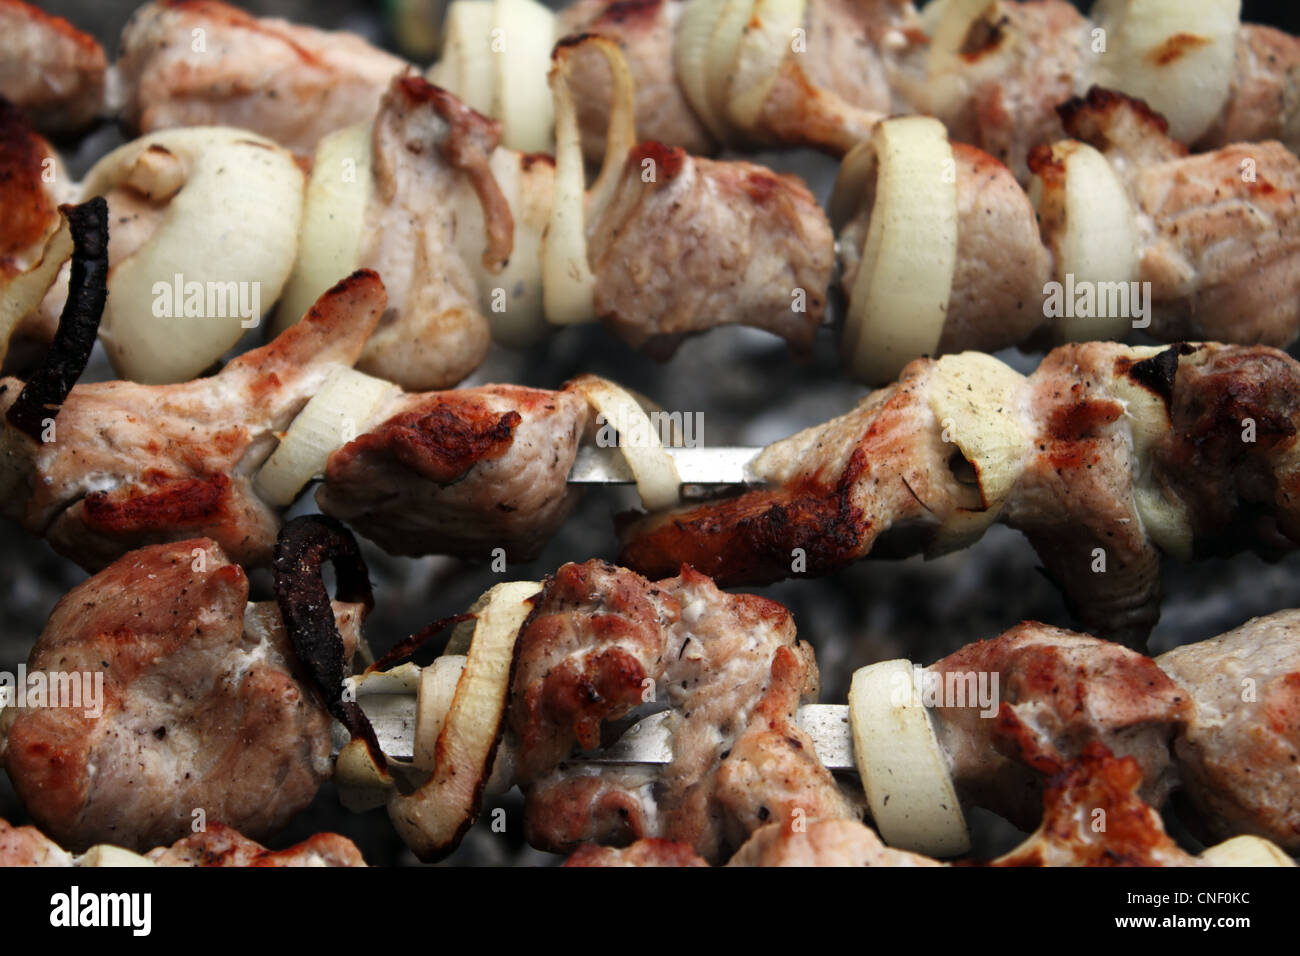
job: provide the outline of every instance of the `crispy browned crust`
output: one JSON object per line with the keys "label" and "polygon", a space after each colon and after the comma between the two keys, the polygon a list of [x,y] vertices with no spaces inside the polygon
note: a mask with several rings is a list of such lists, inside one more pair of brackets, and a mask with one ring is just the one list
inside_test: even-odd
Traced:
{"label": "crispy browned crust", "polygon": [[1101,867],[1194,865],[1196,861],[1177,846],[1164,830],[1159,814],[1136,794],[1143,775],[1134,758],[1116,758],[1100,743],[1092,742],[1079,757],[1051,779],[1045,791],[1043,821],[1037,833],[1016,850],[992,863],[996,866],[1096,866]]}
{"label": "crispy browned crust", "polygon": [[0,209],[4,210],[4,228],[0,230],[0,276],[17,271],[12,258],[30,250],[57,226],[59,216],[56,203],[42,183],[43,162],[54,153],[47,142],[38,135],[19,109],[0,97]]}
{"label": "crispy browned crust", "polygon": [[[1168,123],[1164,116],[1150,107],[1144,100],[1110,89],[1094,85],[1081,97],[1073,97],[1058,105],[1056,110],[1066,131],[1070,136],[1090,143],[1103,151],[1109,141],[1109,128],[1127,114],[1136,119],[1140,127],[1159,138],[1168,139]],[[1185,155],[1187,151],[1186,145],[1178,144],[1176,148]]]}

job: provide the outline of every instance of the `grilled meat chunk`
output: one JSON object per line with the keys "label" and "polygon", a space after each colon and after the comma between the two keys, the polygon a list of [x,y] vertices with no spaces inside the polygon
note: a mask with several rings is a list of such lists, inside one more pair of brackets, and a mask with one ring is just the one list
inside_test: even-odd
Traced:
{"label": "grilled meat chunk", "polygon": [[[996,368],[991,359],[957,356],[911,362],[897,383],[868,395],[853,412],[769,446],[754,465],[771,487],[635,520],[624,527],[623,564],[656,577],[684,562],[728,585],[764,583],[789,576],[801,555],[808,574],[824,574],[873,552],[891,557],[946,549],[968,542],[995,519],[1025,532],[1081,619],[1101,634],[1140,642],[1158,617],[1160,553],[1189,558],[1199,549],[1223,552],[1249,548],[1273,556],[1300,542],[1300,452],[1300,365],[1283,353],[1263,347],[1207,345],[1155,350],[1092,342],[1055,349],[1029,378],[1004,392],[975,392]],[[944,426],[957,395],[969,404],[968,431]],[[971,462],[960,449],[991,443]]]}
{"label": "grilled meat chunk", "polygon": [[73,132],[91,123],[103,109],[107,62],[104,50],[94,38],[76,29],[65,19],[49,15],[21,0],[0,0],[0,96],[22,109],[41,130],[52,133]]}
{"label": "grilled meat chunk", "polygon": [[312,155],[319,140],[330,132],[372,118],[391,79],[409,68],[406,62],[347,32],[328,32],[275,19],[259,19],[217,0],[156,0],[139,7],[123,31],[117,65],[125,94],[124,118],[141,133],[181,126],[223,125],[251,129],[302,155]]}
{"label": "grilled meat chunk", "polygon": [[[517,749],[517,779],[527,796],[526,827],[531,843],[564,851],[584,842],[630,842],[650,836],[685,843],[706,860],[721,861],[762,823],[855,816],[855,812],[817,758],[812,742],[794,723],[796,706],[816,696],[817,675],[810,648],[797,640],[786,609],[759,597],[726,595],[705,577],[686,569],[675,579],[652,583],[622,569],[595,561],[563,567],[548,582],[519,638],[509,722]],[[673,761],[663,769],[578,767],[561,763],[574,746],[592,750],[600,744],[602,726],[626,718],[642,704],[666,703],[674,712]]]}
{"label": "grilled meat chunk", "polygon": [[1134,757],[1114,757],[1101,742],[1093,742],[1074,760],[1051,779],[1046,789],[1042,824],[1028,840],[990,865],[999,866],[1199,866],[1207,865],[1181,850],[1165,831],[1159,813],[1137,795],[1144,776]]}
{"label": "grilled meat chunk", "polygon": [[[329,717],[297,675],[292,651],[274,603],[248,604],[248,580],[212,539],[198,538],[134,551],[69,592],[57,605],[30,656],[29,671],[80,676],[84,685],[103,680],[97,707],[83,692],[81,706],[20,706],[2,712],[3,764],[20,798],[44,830],[75,850],[101,841],[141,850],[191,834],[196,812],[258,838],[272,833],[309,802],[331,771]],[[336,621],[349,656],[359,641],[360,605],[335,604]]]}
{"label": "grilled meat chunk", "polygon": [[[1040,238],[1034,207],[1006,166],[981,150],[953,142],[958,223],[958,244],[952,291],[936,355],[972,350],[991,351],[1028,339],[1043,323],[1042,290],[1050,275],[1050,257]],[[850,294],[857,277],[874,209],[874,180],[860,201],[857,214],[840,230],[839,243],[842,288]]]}
{"label": "grilled meat chunk", "polygon": [[[557,34],[561,37],[595,33],[612,38],[619,44],[635,80],[635,108],[638,137],[678,146],[692,154],[710,154],[716,145],[710,132],[693,111],[677,80],[674,56],[677,23],[684,3],[677,0],[579,0],[564,7],[557,15]],[[569,82],[573,91],[585,155],[595,163],[604,157],[611,85],[607,61],[597,51],[585,50],[575,54]]]}
{"label": "grilled meat chunk", "polygon": [[1196,716],[1181,729],[1175,743],[1184,789],[1199,816],[1191,821],[1211,841],[1244,833],[1266,837],[1293,854],[1300,851],[1300,611],[1289,611],[1252,621],[1219,637],[1173,649],[1157,659],[1159,666],[1192,693]]}
{"label": "grilled meat chunk", "polygon": [[[668,358],[685,336],[730,323],[762,328],[786,339],[796,351],[808,351],[823,317],[833,261],[834,239],[823,211],[801,180],[741,161],[716,161],[688,156],[683,150],[645,142],[629,152],[613,195],[587,226],[597,314],[620,338],[658,358]],[[647,183],[644,170],[654,171]]]}
{"label": "grilled meat chunk", "polygon": [[931,867],[944,865],[938,861],[922,855],[887,847],[872,829],[855,819],[815,820],[797,831],[778,824],[770,824],[756,831],[728,862],[729,867],[797,867],[820,866],[851,867]]}
{"label": "grilled meat chunk", "polygon": [[170,846],[154,848],[145,856],[159,866],[178,867],[364,867],[365,863],[357,847],[348,838],[332,833],[319,833],[300,843],[281,851],[272,851],[222,823],[209,824],[205,831],[186,836]]}
{"label": "grilled meat chunk", "polygon": [[[281,519],[254,491],[251,476],[273,449],[276,432],[284,430],[334,369],[354,364],[385,306],[384,286],[374,273],[358,272],[325,293],[304,319],[269,344],[237,357],[215,376],[181,384],[150,386],[121,381],[74,386],[58,415],[50,442],[37,443],[14,427],[4,428],[0,473],[5,513],[88,570],[101,568],[134,547],[199,534],[212,536],[237,563],[255,565],[268,562]],[[0,409],[8,409],[23,388],[20,380],[0,378]]]}
{"label": "grilled meat chunk", "polygon": [[1193,711],[1188,692],[1164,674],[1151,660],[1117,644],[1037,623],[1025,622],[993,639],[968,645],[928,668],[948,685],[974,674],[996,675],[1000,706],[995,719],[982,712],[972,695],[964,702],[942,698],[934,711],[939,738],[962,798],[998,813],[1026,830],[1035,826],[1042,808],[1043,772],[1054,773],[1081,754],[1087,744],[1097,740],[1118,756],[1133,756],[1142,772],[1140,794],[1151,805],[1162,806],[1178,778],[1170,749],[1174,735],[1184,727]]}
{"label": "grilled meat chunk", "polygon": [[1252,24],[1242,24],[1238,29],[1235,46],[1235,65],[1232,87],[1227,104],[1215,124],[1197,146],[1213,148],[1233,143],[1278,139],[1293,151],[1300,147],[1300,39],[1274,28]]}
{"label": "grilled meat chunk", "polygon": [[[1286,347],[1300,335],[1300,158],[1277,141],[1234,142],[1209,153],[1187,155],[1185,148],[1167,136],[1165,122],[1139,101],[1094,87],[1085,98],[1066,102],[1060,109],[1068,133],[1099,148],[1113,164],[1128,188],[1138,214],[1140,241],[1139,279],[1151,285],[1151,334],[1169,341],[1206,339]],[[1044,237],[1050,241],[1050,227],[1045,223]]]}
{"label": "grilled meat chunk", "polygon": [[511,560],[527,560],[535,555],[569,514],[578,494],[565,484],[589,413],[586,399],[575,390],[547,391],[511,386],[486,386],[470,389],[398,396],[381,414],[384,422],[330,455],[317,501],[323,512],[339,518],[392,554],[452,553],[469,557],[485,557],[502,546]]}
{"label": "grilled meat chunk", "polygon": [[705,867],[709,864],[694,853],[687,845],[666,840],[650,838],[639,840],[627,847],[619,848],[588,844],[583,846],[567,859],[563,865],[567,867]]}
{"label": "grilled meat chunk", "polygon": [[19,866],[28,867],[66,867],[74,865],[73,857],[33,826],[15,827],[0,818],[0,866],[9,867]]}
{"label": "grilled meat chunk", "polygon": [[[389,308],[367,344],[358,368],[413,389],[447,388],[459,382],[481,364],[490,343],[489,324],[480,311],[475,277],[478,270],[499,271],[513,249],[513,222],[510,209],[487,163],[499,139],[500,125],[471,110],[449,94],[418,77],[396,78],[385,94],[372,130],[372,189],[359,248],[359,265],[381,274],[389,294]],[[464,180],[472,185],[481,203],[489,245],[480,264],[464,261],[456,245],[455,195]]]}

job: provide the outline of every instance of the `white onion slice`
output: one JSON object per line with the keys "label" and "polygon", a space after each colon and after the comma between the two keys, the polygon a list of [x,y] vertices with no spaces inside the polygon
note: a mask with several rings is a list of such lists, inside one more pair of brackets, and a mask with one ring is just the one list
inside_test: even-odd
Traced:
{"label": "white onion slice", "polygon": [[727,125],[715,112],[707,91],[708,68],[711,43],[715,27],[730,0],[686,0],[675,31],[674,54],[677,78],[691,107],[716,139],[723,140],[727,134]]}
{"label": "white onion slice", "polygon": [[492,114],[497,94],[497,55],[492,52],[492,32],[495,14],[493,0],[455,0],[448,6],[444,28],[444,40],[441,59],[428,70],[429,81],[451,92],[463,102],[484,115]]}
{"label": "white onion slice", "polygon": [[[186,382],[206,370],[237,342],[247,327],[238,307],[240,294],[257,295],[259,309],[268,309],[279,297],[296,257],[303,198],[303,175],[291,153],[271,141],[245,130],[221,127],[199,127],[158,131],[113,150],[92,168],[85,181],[83,199],[109,193],[116,187],[155,185],[167,179],[166,206],[156,230],[130,256],[112,264],[100,336],[116,371],[125,378],[146,383]],[[202,316],[177,315],[186,302],[173,302],[171,315],[155,284],[174,285],[176,275],[182,277],[182,292],[191,287],[204,290]],[[154,161],[169,153],[171,160],[160,168]],[[233,308],[229,299],[232,283],[236,297]]]}
{"label": "white onion slice", "polygon": [[[512,348],[523,348],[537,342],[551,330],[544,313],[541,244],[550,218],[554,192],[554,167],[545,160],[536,160],[512,150],[498,147],[490,158],[490,169],[511,210],[514,226],[512,251],[506,264],[499,273],[477,268],[473,270],[479,298],[479,308],[489,321],[494,341]],[[461,178],[455,193],[457,246],[466,262],[478,263],[487,242],[480,199],[467,179]]]}
{"label": "white onion slice", "polygon": [[431,772],[436,766],[436,745],[452,703],[457,685],[467,664],[467,656],[463,654],[448,655],[444,654],[422,669],[417,696],[417,709],[413,756],[414,767]]}
{"label": "white onion slice", "polygon": [[1241,835],[1222,842],[1203,851],[1200,855],[1200,859],[1216,867],[1295,867],[1298,863],[1270,840],[1251,835]]}
{"label": "white onion slice", "polygon": [[906,117],[887,120],[877,126],[871,141],[876,160],[875,202],[860,265],[850,296],[842,349],[852,374],[871,385],[893,380],[909,360],[936,351],[946,319],[956,264],[958,216],[953,153],[943,125],[930,117]]}
{"label": "white onion slice", "polygon": [[[586,224],[588,207],[596,216],[612,193],[629,150],[636,144],[635,123],[635,84],[618,44],[601,35],[585,35],[579,42],[557,47],[549,79],[554,97],[556,140],[555,190],[549,225],[542,243],[543,292],[546,317],[552,324],[575,324],[594,320],[594,279],[587,253]],[[585,187],[585,164],[569,75],[576,50],[600,49],[609,64],[612,80],[609,123],[602,169],[588,197]]]}
{"label": "white onion slice", "polygon": [[60,224],[46,240],[39,261],[25,271],[0,280],[0,364],[5,359],[10,338],[22,319],[37,309],[58,277],[63,264],[71,258],[75,247],[66,215],[60,213]]}
{"label": "white onion slice", "polygon": [[790,52],[795,29],[803,27],[807,0],[755,0],[752,14],[736,50],[729,87],[728,116],[742,129],[748,129],[755,124],[776,81],[786,55]]}
{"label": "white onion slice", "polygon": [[372,142],[370,124],[359,124],[335,132],[322,139],[316,150],[311,176],[306,188],[296,261],[274,316],[273,333],[278,334],[301,319],[322,294],[357,268],[366,210],[372,190],[371,160]]}
{"label": "white onion slice", "polygon": [[113,868],[132,867],[153,867],[158,865],[141,855],[121,847],[105,844],[98,844],[91,847],[74,860],[77,867]]}
{"label": "white onion slice", "polygon": [[342,366],[332,373],[295,419],[277,448],[256,475],[255,487],[264,499],[273,506],[284,507],[292,503],[304,486],[322,472],[330,454],[367,430],[379,409],[400,390],[395,384]]}
{"label": "white onion slice", "polygon": [[1098,0],[1091,17],[1106,31],[1108,50],[1098,58],[1098,83],[1144,100],[1168,120],[1171,137],[1192,144],[1207,132],[1223,109],[1230,92],[1234,75],[1236,34],[1240,24],[1241,0]]}
{"label": "white onion slice", "polygon": [[[713,113],[721,122],[726,133],[731,129],[730,116],[731,80],[736,57],[746,26],[753,12],[756,0],[727,0],[716,20],[709,41],[705,65],[704,91]],[[734,138],[728,134],[718,137],[724,141]]]}
{"label": "white onion slice", "polygon": [[533,607],[529,599],[538,592],[533,581],[526,588],[515,582],[494,587],[484,608],[478,614],[466,664],[435,745],[435,767],[429,779],[413,794],[393,793],[388,802],[389,815],[400,836],[421,859],[433,859],[451,850],[476,818],[490,773],[493,754],[504,728],[512,662],[518,632]]}
{"label": "white onion slice", "polygon": [[[1039,213],[1047,202],[1064,204],[1055,214],[1064,218],[1064,230],[1054,240],[1056,280],[1062,283],[1063,304],[1070,304],[1070,290],[1086,288],[1079,283],[1088,283],[1095,292],[1094,302],[1100,303],[1111,283],[1129,283],[1138,279],[1140,267],[1140,241],[1137,216],[1128,193],[1109,161],[1091,145],[1071,140],[1052,145],[1054,159],[1064,164],[1063,195],[1049,195],[1049,188],[1038,175],[1031,181],[1029,193]],[[1086,341],[1125,338],[1132,326],[1132,315],[1094,317],[1063,315],[1055,320],[1058,336],[1065,341]],[[1131,302],[1126,289],[1125,300]]]}
{"label": "white onion slice", "polygon": [[545,81],[549,68],[556,30],[554,13],[536,0],[495,0],[493,10],[494,41],[503,43],[503,49],[495,55],[497,75],[493,115],[501,120],[503,128],[502,142],[506,147],[526,152],[544,152],[551,148],[554,117],[551,95]]}
{"label": "white onion slice", "polygon": [[663,449],[659,436],[645,411],[631,394],[608,380],[585,374],[569,383],[584,394],[597,413],[615,429],[622,425],[627,431],[646,438],[645,443],[635,442],[624,445],[620,434],[620,449],[636,481],[638,492],[646,509],[653,512],[679,504],[681,481],[673,458]]}
{"label": "white onion slice", "polygon": [[899,659],[877,663],[854,672],[849,693],[850,720],[856,760],[874,822],[883,840],[891,846],[940,857],[961,855],[969,850],[970,843],[964,815],[928,712],[920,698],[911,662]]}

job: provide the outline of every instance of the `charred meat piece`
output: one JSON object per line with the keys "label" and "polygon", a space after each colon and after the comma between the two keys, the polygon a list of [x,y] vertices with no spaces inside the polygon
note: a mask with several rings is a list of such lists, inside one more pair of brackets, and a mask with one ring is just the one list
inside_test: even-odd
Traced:
{"label": "charred meat piece", "polygon": [[[795,351],[808,351],[823,317],[834,258],[834,239],[823,211],[801,180],[745,162],[706,160],[657,143],[644,143],[629,152],[611,199],[587,227],[597,316],[626,342],[658,358],[668,358],[685,336],[730,323],[763,328],[787,340]],[[646,181],[647,168],[655,175]]]}
{"label": "charred meat piece", "polygon": [[[685,568],[678,578],[652,583],[620,568],[595,562],[564,566],[549,580],[519,638],[509,722],[517,751],[517,778],[527,797],[525,823],[530,843],[564,852],[583,842],[629,843],[649,837],[681,842],[707,860],[721,861],[763,823],[856,816],[855,810],[817,759],[811,739],[794,723],[797,706],[815,697],[818,681],[810,647],[796,640],[790,615],[780,606],[759,597],[726,595],[705,577]],[[672,763],[663,768],[616,768],[562,763],[573,748],[592,749],[600,745],[602,728],[646,705],[667,704],[674,712]]]}
{"label": "charred meat piece", "polygon": [[354,34],[324,31],[279,20],[256,18],[233,6],[211,0],[157,0],[141,6],[124,29],[117,63],[125,93],[124,117],[141,133],[182,126],[222,125],[251,129],[301,154],[312,155],[319,140],[328,133],[356,123],[370,121],[391,78],[409,69],[407,62],[374,47]]}
{"label": "charred meat piece", "polygon": [[43,131],[54,133],[73,132],[90,124],[103,109],[107,62],[104,50],[94,38],[76,29],[63,18],[51,16],[21,0],[0,0],[0,96],[19,107]]}
{"label": "charred meat piece", "polygon": [[[1249,548],[1267,555],[1281,554],[1300,540],[1297,427],[1300,422],[1300,365],[1283,353],[1263,347],[1208,345],[1154,350],[1091,342],[1055,349],[1029,378],[1002,392],[976,392],[988,367],[968,375],[969,355],[911,362],[899,382],[870,394],[853,412],[769,446],[754,463],[771,487],[633,521],[623,528],[623,564],[657,577],[685,562],[727,585],[764,583],[790,576],[801,548],[808,574],[825,574],[871,553],[893,557],[960,546],[995,519],[1025,532],[1079,616],[1101,634],[1140,642],[1158,617],[1160,552],[1186,558],[1200,551],[1227,552]],[[967,432],[943,426],[953,408],[969,410]],[[972,462],[961,449],[986,443],[989,454]],[[1253,422],[1255,441],[1243,441],[1248,419]]]}
{"label": "charred meat piece", "polygon": [[928,668],[946,687],[975,674],[997,675],[1000,704],[996,718],[944,695],[933,711],[940,742],[948,755],[951,771],[963,799],[996,812],[1027,830],[1036,824],[1042,807],[1043,772],[1055,773],[1093,741],[1099,741],[1118,756],[1133,756],[1142,772],[1140,796],[1156,807],[1164,804],[1178,777],[1169,747],[1194,712],[1187,692],[1149,659],[1117,644],[1037,623],[1025,622],[994,639],[970,644]]}
{"label": "charred meat piece", "polygon": [[398,396],[383,412],[384,422],[330,455],[317,500],[323,512],[339,518],[392,554],[452,553],[472,557],[486,557],[502,546],[513,561],[532,558],[568,515],[578,495],[565,484],[589,413],[586,399],[575,390],[547,391],[511,386],[484,386],[471,389]]}
{"label": "charred meat piece", "polygon": [[[68,394],[48,440],[38,443],[11,426],[4,431],[0,475],[7,515],[87,569],[99,569],[134,547],[196,534],[211,536],[237,563],[254,565],[267,563],[279,526],[279,515],[254,493],[251,476],[273,449],[276,432],[284,430],[334,369],[354,363],[385,305],[384,288],[375,273],[358,272],[325,294],[304,319],[269,344],[237,357],[215,376],[175,385],[149,386],[123,381],[78,385]],[[0,408],[8,409],[23,388],[20,380],[0,378]]]}
{"label": "charred meat piece", "polygon": [[1181,729],[1175,744],[1184,789],[1197,815],[1191,822],[1212,841],[1244,833],[1266,837],[1293,854],[1300,850],[1300,612],[1292,611],[1254,620],[1224,635],[1171,650],[1157,659],[1159,666],[1190,691],[1196,706],[1195,718]]}
{"label": "charred meat piece", "polygon": [[[57,605],[31,654],[28,671],[81,679],[82,701],[50,700],[3,710],[3,764],[20,798],[43,829],[69,848],[78,849],[103,841],[141,850],[191,834],[196,812],[258,838],[271,834],[308,803],[331,772],[329,718],[301,679],[274,603],[248,604],[248,580],[211,539],[200,538],[134,551],[68,593]],[[335,618],[349,653],[358,645],[361,607],[336,603]]]}

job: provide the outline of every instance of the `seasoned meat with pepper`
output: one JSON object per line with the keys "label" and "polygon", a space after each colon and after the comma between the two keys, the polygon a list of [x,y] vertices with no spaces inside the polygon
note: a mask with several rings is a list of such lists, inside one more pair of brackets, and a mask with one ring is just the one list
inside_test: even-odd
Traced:
{"label": "seasoned meat with pepper", "polygon": [[1197,146],[1210,148],[1236,143],[1264,140],[1278,140],[1294,151],[1300,147],[1300,39],[1274,28],[1252,24],[1241,24],[1236,35],[1233,79],[1228,101],[1215,124]]}
{"label": "seasoned meat with pepper", "polygon": [[94,38],[78,30],[63,18],[49,15],[22,0],[0,0],[0,96],[16,105],[43,131],[54,133],[73,132],[91,123],[103,109],[107,63],[104,50]]}
{"label": "seasoned meat with pepper", "polygon": [[1042,808],[1043,773],[1055,772],[1097,740],[1118,756],[1133,756],[1142,772],[1140,796],[1156,807],[1163,805],[1178,779],[1170,748],[1174,735],[1185,725],[1193,711],[1187,690],[1167,677],[1150,659],[1117,644],[1037,623],[1025,622],[993,639],[968,645],[927,668],[948,684],[967,675],[996,675],[999,707],[996,717],[984,713],[971,695],[961,702],[941,697],[934,711],[937,732],[962,799],[992,810],[1027,830],[1035,826]]}
{"label": "seasoned meat with pepper", "polygon": [[169,847],[156,847],[145,856],[159,866],[178,867],[364,867],[365,863],[357,847],[348,838],[332,833],[318,833],[300,843],[280,851],[272,851],[228,826],[218,823],[208,824],[205,831],[186,836]]}
{"label": "seasoned meat with pepper", "polygon": [[1290,611],[1252,621],[1219,637],[1173,649],[1156,659],[1160,667],[1190,691],[1196,706],[1195,718],[1181,729],[1175,744],[1184,789],[1198,815],[1192,821],[1210,841],[1244,833],[1266,837],[1293,854],[1300,851],[1300,611]]}
{"label": "seasoned meat with pepper", "polygon": [[[794,724],[795,709],[817,695],[817,673],[809,645],[797,641],[788,611],[764,598],[723,594],[710,580],[686,568],[678,578],[653,583],[614,566],[595,561],[560,568],[544,590],[519,637],[509,722],[517,753],[517,780],[527,796],[525,823],[531,843],[562,851],[586,842],[630,843],[647,836],[681,842],[707,860],[722,861],[756,828],[770,821],[790,826],[813,819],[852,817],[857,813],[818,760],[811,740]],[[572,748],[593,749],[600,745],[602,727],[628,716],[642,704],[671,707],[673,761],[664,768],[623,768],[563,764]]]}
{"label": "seasoned meat with pepper", "polygon": [[[210,536],[239,564],[267,563],[280,525],[280,516],[253,491],[252,475],[274,448],[276,433],[284,430],[334,369],[354,364],[385,306],[384,286],[374,273],[358,272],[325,294],[302,321],[265,346],[235,358],[217,375],[181,384],[154,386],[118,381],[74,386],[51,428],[49,441],[38,443],[14,427],[5,427],[0,453],[0,478],[5,514],[87,569],[99,569],[134,547],[199,534]],[[20,380],[0,378],[0,409],[8,409],[23,388]]]}
{"label": "seasoned meat with pepper", "polygon": [[646,142],[629,151],[611,199],[587,226],[597,316],[629,344],[661,359],[670,356],[685,336],[730,323],[762,328],[786,339],[795,351],[807,351],[823,318],[834,255],[834,239],[823,211],[801,180],[741,161],[715,161],[689,156],[681,149]]}
{"label": "seasoned meat with pepper", "polygon": [[371,120],[391,79],[410,68],[406,62],[347,32],[328,32],[276,19],[258,19],[235,7],[212,0],[156,0],[139,7],[123,30],[117,67],[124,87],[124,118],[141,133],[173,127],[213,125],[243,127],[263,135],[300,154],[311,156],[320,138],[343,127]]}
{"label": "seasoned meat with pepper", "polygon": [[512,561],[532,558],[568,515],[578,496],[566,483],[588,415],[586,398],[574,390],[548,391],[511,386],[484,386],[472,389],[397,396],[379,415],[384,422],[330,455],[317,501],[323,511],[341,519],[392,554],[450,553],[485,558],[500,546]]}
{"label": "seasoned meat with pepper", "polygon": [[33,826],[16,827],[0,818],[0,866],[49,867],[68,867],[74,865],[73,857]]}
{"label": "seasoned meat with pepper", "polygon": [[[771,486],[732,497],[636,519],[623,528],[623,564],[656,577],[685,562],[726,584],[763,583],[792,576],[798,557],[809,574],[824,574],[873,552],[888,557],[943,550],[969,542],[996,519],[1024,532],[1082,620],[1101,634],[1140,642],[1158,617],[1161,552],[1185,559],[1203,551],[1283,553],[1300,540],[1300,454],[1300,364],[1282,352],[1262,347],[1210,345],[1141,350],[1107,342],[1056,348],[1028,379],[1018,381],[991,359],[959,355],[910,363],[899,382],[870,394],[854,411],[767,447],[753,465]],[[1014,384],[988,392],[987,382],[997,376]],[[959,427],[951,415],[968,415]]]}
{"label": "seasoned meat with pepper", "polygon": [[[102,841],[140,851],[190,834],[195,821],[224,823],[255,838],[272,834],[310,801],[331,771],[329,717],[297,674],[294,656],[274,603],[248,604],[248,580],[213,540],[198,538],[134,551],[69,592],[56,607],[29,657],[28,670],[82,676],[82,706],[8,706],[0,719],[3,766],[32,817],[63,846],[76,850]],[[335,604],[335,617],[349,657],[358,645],[361,605]],[[103,680],[97,706],[88,706],[86,684]]]}

